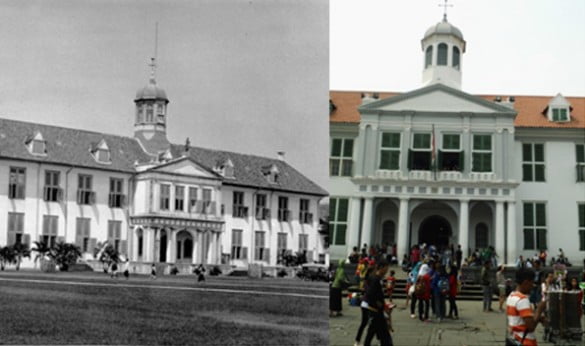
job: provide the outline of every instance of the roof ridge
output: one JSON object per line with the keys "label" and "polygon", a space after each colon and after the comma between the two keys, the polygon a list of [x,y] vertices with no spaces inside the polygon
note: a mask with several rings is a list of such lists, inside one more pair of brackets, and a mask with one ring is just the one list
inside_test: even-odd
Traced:
{"label": "roof ridge", "polygon": [[[194,146],[190,145],[189,148],[197,149],[201,149],[215,152],[219,152],[227,154],[233,154],[242,156],[243,155],[274,161],[281,162],[286,164],[290,166],[286,161],[279,160],[278,158],[273,158],[266,156],[262,156],[255,154],[253,154],[238,152],[228,150],[218,149],[214,149],[198,146]],[[178,144],[170,143],[175,146],[179,146],[184,148],[185,144]]]}
{"label": "roof ridge", "polygon": [[0,120],[10,121],[13,122],[25,124],[37,125],[45,127],[57,128],[61,129],[70,130],[92,134],[104,135],[109,136],[127,139],[134,139],[134,137],[120,135],[102,132],[93,131],[62,126],[40,123],[25,121],[12,119],[1,117],[0,116]]}

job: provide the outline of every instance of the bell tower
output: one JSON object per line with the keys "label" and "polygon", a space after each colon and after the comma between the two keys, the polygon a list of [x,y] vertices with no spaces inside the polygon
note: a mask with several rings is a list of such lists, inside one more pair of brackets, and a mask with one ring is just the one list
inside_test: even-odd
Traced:
{"label": "bell tower", "polygon": [[445,0],[445,12],[442,21],[432,26],[426,31],[421,43],[422,49],[424,54],[423,75],[422,81],[425,86],[430,84],[441,83],[456,89],[461,89],[462,60],[462,56],[465,51],[466,43],[460,30],[456,27],[448,22],[446,11],[447,5]]}

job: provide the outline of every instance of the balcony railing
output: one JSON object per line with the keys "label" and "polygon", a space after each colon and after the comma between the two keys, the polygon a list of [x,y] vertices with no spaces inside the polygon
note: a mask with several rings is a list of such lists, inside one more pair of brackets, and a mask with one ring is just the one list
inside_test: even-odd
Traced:
{"label": "balcony railing", "polygon": [[256,211],[256,219],[259,220],[266,220],[270,218],[270,209],[266,208],[257,208]]}
{"label": "balcony railing", "polygon": [[43,193],[43,197],[44,201],[51,202],[58,202],[62,201],[63,197],[63,189],[62,189],[58,187],[49,186],[45,186],[44,189]]}
{"label": "balcony railing", "polygon": [[290,210],[284,209],[279,209],[278,212],[278,221],[282,222],[286,222],[289,221],[290,217]]}
{"label": "balcony railing", "polygon": [[96,200],[96,194],[94,191],[82,190],[78,190],[77,193],[77,203],[81,205],[85,204],[86,205],[91,205],[95,204]]}
{"label": "balcony railing", "polygon": [[239,205],[234,205],[233,208],[233,217],[240,218],[247,218],[248,216],[248,207],[243,206]]}

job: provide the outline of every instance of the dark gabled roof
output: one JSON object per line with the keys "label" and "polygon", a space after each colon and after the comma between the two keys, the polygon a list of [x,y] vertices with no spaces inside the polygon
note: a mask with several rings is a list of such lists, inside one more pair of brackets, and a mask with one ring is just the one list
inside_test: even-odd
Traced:
{"label": "dark gabled roof", "polygon": [[[4,158],[75,166],[80,167],[92,168],[134,173],[134,162],[149,162],[152,158],[144,152],[137,141],[132,138],[81,130],[19,121],[0,118],[0,157]],[[41,134],[46,143],[46,155],[34,155],[29,152],[25,144],[26,139],[34,135],[38,130]],[[90,150],[103,139],[105,140],[110,150],[111,163],[103,164],[96,161]]]}
{"label": "dark gabled roof", "polygon": [[[79,167],[117,171],[129,173],[136,173],[134,162],[142,163],[151,162],[154,157],[146,154],[137,140],[133,138],[75,129],[19,121],[0,118],[0,158],[40,162]],[[234,165],[234,178],[222,178],[224,184],[247,186],[251,187],[302,193],[324,196],[328,193],[284,161],[251,155],[194,147],[190,147],[189,154],[190,158],[211,172],[218,161],[225,162],[229,157]],[[38,130],[41,134],[46,143],[47,155],[33,155],[28,151],[25,141],[35,135]],[[103,164],[96,161],[91,151],[102,139],[105,140],[110,150],[111,163]],[[277,184],[271,184],[262,172],[262,167],[275,164],[280,172]],[[172,156],[177,158],[183,155],[185,146],[172,144],[171,149]]]}
{"label": "dark gabled roof", "polygon": [[[322,196],[328,195],[328,193],[316,184],[285,162],[280,160],[257,156],[218,150],[214,150],[191,146],[187,154],[196,162],[212,170],[217,161],[231,159],[234,166],[234,179],[224,179],[224,184],[229,185],[236,185],[275,190],[294,192],[298,192]],[[270,183],[262,171],[262,167],[271,166],[273,163],[280,171],[277,183]],[[185,145],[172,145],[173,152],[173,156],[177,157],[185,154],[184,149]]]}

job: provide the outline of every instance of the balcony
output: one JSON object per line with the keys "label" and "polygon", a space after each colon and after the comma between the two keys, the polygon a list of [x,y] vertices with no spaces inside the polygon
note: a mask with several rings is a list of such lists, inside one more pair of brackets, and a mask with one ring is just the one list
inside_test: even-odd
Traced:
{"label": "balcony", "polygon": [[433,178],[433,172],[429,170],[413,170],[409,172],[409,174],[408,178],[412,180],[432,180]]}
{"label": "balcony", "polygon": [[469,175],[469,180],[473,181],[486,182],[495,181],[496,177],[495,173],[491,172],[471,172]]}
{"label": "balcony", "polygon": [[398,170],[377,170],[375,174],[377,178],[385,179],[398,180],[403,179],[402,172]]}
{"label": "balcony", "polygon": [[442,171],[438,172],[438,180],[445,181],[458,181],[462,179],[462,173],[458,171]]}

